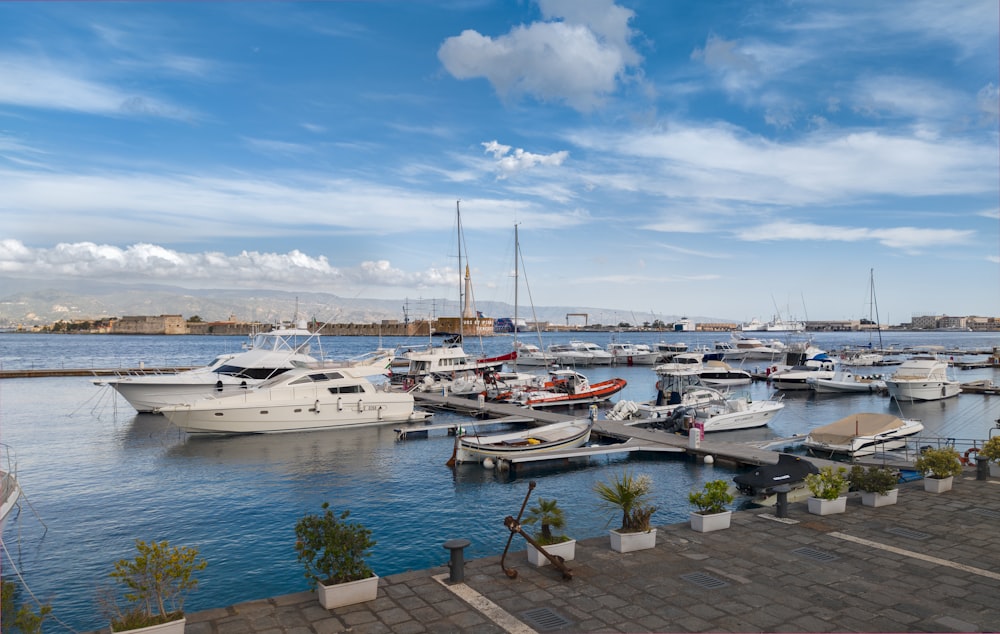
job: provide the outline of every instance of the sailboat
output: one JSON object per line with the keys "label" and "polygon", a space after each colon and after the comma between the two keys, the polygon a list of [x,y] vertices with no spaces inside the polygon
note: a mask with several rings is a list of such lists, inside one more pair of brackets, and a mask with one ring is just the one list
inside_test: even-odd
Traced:
{"label": "sailboat", "polygon": [[877,309],[877,303],[875,298],[874,275],[874,269],[870,269],[870,280],[869,325],[874,321],[875,331],[878,336],[878,349],[874,348],[874,343],[871,336],[872,332],[869,328],[869,343],[865,349],[855,351],[845,356],[843,360],[843,365],[858,366],[869,366],[880,365],[885,358],[881,352],[883,348],[880,325]]}
{"label": "sailboat", "polygon": [[[462,307],[462,313],[457,319],[457,336],[447,337],[441,346],[430,344],[422,348],[411,348],[402,355],[409,363],[403,378],[404,386],[420,386],[424,389],[442,389],[463,374],[498,369],[506,362],[511,361],[517,356],[515,352],[493,357],[476,357],[468,355],[463,348],[463,342],[466,324],[475,331],[480,330],[480,323],[486,321],[490,322],[489,330],[492,331],[492,321],[478,316],[473,310],[471,304],[471,279],[469,267],[466,263],[464,281],[460,279],[459,294],[459,303]],[[456,201],[459,270],[462,271],[462,239],[460,201]],[[439,323],[448,321],[439,318]]]}

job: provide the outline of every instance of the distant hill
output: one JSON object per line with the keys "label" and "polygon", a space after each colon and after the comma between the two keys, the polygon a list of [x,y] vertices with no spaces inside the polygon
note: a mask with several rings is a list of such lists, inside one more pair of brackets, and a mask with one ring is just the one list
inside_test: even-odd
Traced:
{"label": "distant hill", "polygon": [[[132,285],[95,282],[41,285],[37,282],[21,280],[0,280],[0,327],[51,323],[55,321],[139,315],[182,314],[186,319],[196,315],[205,321],[227,320],[232,316],[241,321],[275,322],[297,318],[335,323],[375,323],[384,320],[403,320],[405,311],[411,320],[459,314],[458,301],[441,298],[414,300],[385,300],[341,297],[327,293],[237,290],[195,290],[163,285]],[[567,324],[567,314],[582,313],[589,315],[588,324],[595,325],[605,318],[611,326],[621,322],[637,325],[659,319],[668,323],[680,319],[681,315],[658,315],[606,308],[574,306],[554,306],[519,309],[519,317],[557,324]],[[513,316],[513,305],[499,302],[477,302],[477,309],[490,318]],[[697,322],[732,321],[718,318],[687,316]],[[583,324],[583,317],[570,317],[570,323]]]}

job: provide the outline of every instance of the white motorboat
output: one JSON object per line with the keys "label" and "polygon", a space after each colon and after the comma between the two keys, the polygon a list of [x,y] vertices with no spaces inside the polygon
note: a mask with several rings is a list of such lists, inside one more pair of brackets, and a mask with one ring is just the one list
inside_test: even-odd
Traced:
{"label": "white motorboat", "polygon": [[0,470],[0,537],[2,537],[3,527],[8,517],[17,504],[21,494],[21,489],[18,482],[16,474],[16,467],[10,453],[10,447],[6,445],[0,445],[0,449],[4,452],[5,463],[2,470]]}
{"label": "white motorboat", "polygon": [[524,430],[506,433],[481,436],[475,433],[466,433],[456,437],[453,455],[448,462],[449,466],[464,463],[480,463],[487,459],[500,460],[519,456],[530,455],[583,446],[589,441],[593,424],[590,419],[576,419]]}
{"label": "white motorboat", "polygon": [[836,369],[832,360],[826,360],[821,362],[808,362],[803,365],[794,366],[784,371],[770,374],[769,380],[774,389],[787,391],[812,389],[810,381],[817,381],[821,379],[833,379],[836,375]]}
{"label": "white motorboat", "polygon": [[409,362],[407,368],[401,376],[404,383],[408,386],[413,386],[428,376],[435,378],[442,377],[448,379],[455,377],[462,373],[490,369],[498,369],[506,362],[514,361],[517,351],[494,357],[474,357],[467,354],[458,339],[449,339],[439,346],[433,345],[408,349],[400,355]]}
{"label": "white motorboat", "polygon": [[709,386],[718,387],[726,387],[742,385],[749,385],[752,381],[752,377],[750,373],[744,370],[732,367],[724,361],[709,360],[711,361],[705,361],[702,367],[698,372],[699,377],[702,383]]}
{"label": "white motorboat", "polygon": [[898,401],[921,401],[940,400],[956,396],[961,392],[960,382],[949,377],[947,372],[948,364],[934,356],[918,356],[903,362],[898,368],[885,382],[890,396]]}
{"label": "white motorboat", "polygon": [[313,363],[318,360],[309,354],[311,344],[318,341],[318,335],[307,330],[303,321],[295,328],[281,327],[254,335],[247,351],[219,356],[207,366],[172,374],[163,373],[121,376],[111,379],[94,380],[95,385],[110,385],[139,412],[152,412],[165,406],[213,396],[224,396],[237,393],[290,369],[297,363]]}
{"label": "white motorboat", "polygon": [[787,348],[785,344],[777,340],[772,340],[765,342],[757,338],[743,337],[735,337],[732,345],[738,350],[742,352],[742,358],[746,360],[753,360],[758,361],[763,360],[770,361],[774,361],[784,356]]}
{"label": "white motorboat", "polygon": [[922,431],[925,426],[917,419],[902,419],[890,414],[872,413],[857,413],[811,430],[803,442],[804,446],[815,452],[853,456],[871,455],[877,451],[887,451],[904,447],[906,438]]}
{"label": "white motorboat", "polygon": [[[473,397],[483,395],[489,398],[499,393],[532,387],[541,389],[546,379],[544,376],[527,372],[499,371],[488,369],[481,372],[471,372],[463,374],[452,381],[441,381],[433,382],[433,386],[429,389],[424,389],[420,391],[441,391],[445,384],[452,395]],[[424,385],[428,381],[425,377]]]}
{"label": "white motorboat", "polygon": [[808,387],[818,393],[839,394],[866,392],[879,392],[887,389],[883,375],[861,375],[844,370],[836,372],[833,378],[824,378],[817,376],[807,378]]}
{"label": "white motorboat", "polygon": [[514,363],[519,366],[536,367],[546,367],[560,364],[554,354],[542,350],[539,346],[521,341],[515,342],[515,348],[517,355]]}
{"label": "white motorboat", "polygon": [[651,347],[645,344],[640,344],[612,342],[607,345],[606,349],[612,356],[613,363],[619,365],[654,365],[659,362],[661,355],[658,351],[654,351]]}
{"label": "white motorboat", "polygon": [[550,344],[547,349],[548,353],[552,355],[560,365],[577,366],[608,365],[612,364],[612,355],[596,344],[578,341],[571,341],[567,343],[558,343]]}
{"label": "white motorboat", "polygon": [[689,348],[687,344],[683,342],[671,342],[661,341],[656,344],[654,349],[660,354],[660,361],[667,362],[674,356],[681,353],[687,352]]}
{"label": "white motorboat", "polygon": [[175,426],[191,434],[226,434],[271,433],[365,426],[426,419],[430,414],[414,410],[414,399],[411,393],[390,391],[387,381],[379,389],[367,378],[387,372],[373,365],[329,368],[318,365],[297,367],[235,395],[201,399],[190,403],[166,406],[160,410]]}
{"label": "white motorboat", "polygon": [[714,344],[714,353],[721,356],[721,360],[728,361],[741,361],[745,359],[747,355],[747,350],[738,348],[733,341],[716,341]]}
{"label": "white motorboat", "polygon": [[605,417],[614,420],[630,420],[668,431],[682,431],[697,426],[708,432],[735,430],[765,426],[785,405],[779,400],[753,401],[749,396],[728,394],[704,385],[698,377],[698,367],[671,366],[667,364],[657,367],[657,397],[654,401],[643,403],[620,401]]}

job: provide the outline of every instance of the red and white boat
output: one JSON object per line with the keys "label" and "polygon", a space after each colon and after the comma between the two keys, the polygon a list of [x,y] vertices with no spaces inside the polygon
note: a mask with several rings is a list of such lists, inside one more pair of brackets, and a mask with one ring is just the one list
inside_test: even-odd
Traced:
{"label": "red and white boat", "polygon": [[607,400],[622,390],[627,383],[625,379],[615,378],[593,384],[583,375],[573,370],[565,369],[549,371],[549,379],[539,388],[524,388],[498,394],[495,399],[532,408],[598,403]]}

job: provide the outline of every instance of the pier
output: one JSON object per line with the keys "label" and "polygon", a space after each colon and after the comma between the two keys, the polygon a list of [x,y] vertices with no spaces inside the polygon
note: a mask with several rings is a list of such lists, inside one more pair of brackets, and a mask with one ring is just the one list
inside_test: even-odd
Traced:
{"label": "pier", "polygon": [[[735,511],[730,529],[708,533],[693,532],[686,522],[658,526],[655,548],[623,554],[611,551],[607,535],[578,540],[575,559],[567,562],[573,578],[565,581],[552,566],[534,567],[526,561],[524,540],[515,535],[504,565],[517,569],[516,579],[503,574],[499,555],[464,562],[464,581],[451,583],[447,565],[381,577],[377,600],[331,610],[321,608],[312,590],[187,614],[187,634],[238,632],[245,634],[314,634],[351,631],[355,634],[461,632],[532,634],[536,632],[773,631],[827,632],[994,631],[1000,620],[1000,531],[1000,479],[978,480],[969,468],[946,494],[926,493],[919,481],[900,484],[899,504],[876,508],[862,506],[857,493],[849,496],[846,513],[822,516],[808,515],[805,502],[791,502],[785,519],[764,508]],[[509,535],[498,519],[495,548],[499,553]],[[442,543],[462,535],[441,535]]]}

